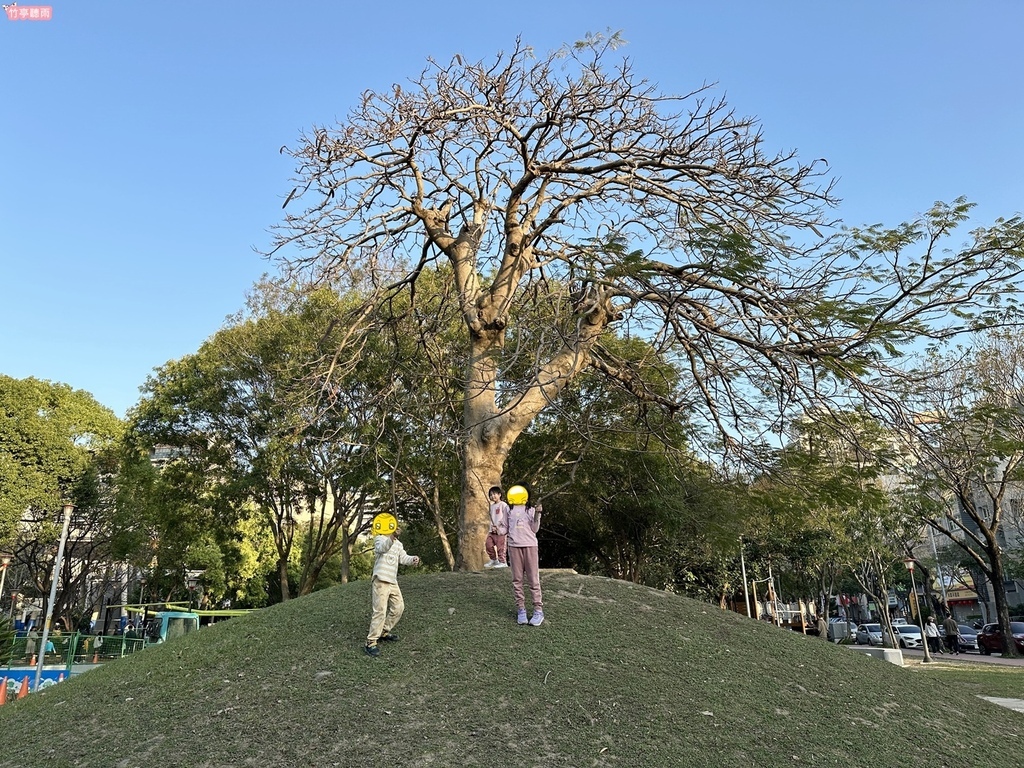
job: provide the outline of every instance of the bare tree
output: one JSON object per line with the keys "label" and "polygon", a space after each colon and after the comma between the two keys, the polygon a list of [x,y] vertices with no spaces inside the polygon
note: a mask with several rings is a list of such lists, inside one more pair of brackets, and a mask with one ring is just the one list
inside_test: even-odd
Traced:
{"label": "bare tree", "polygon": [[[949,310],[984,304],[992,293],[986,287],[1018,275],[1018,257],[1004,258],[1011,238],[984,241],[972,258],[907,259],[916,229],[909,227],[897,238],[823,236],[832,194],[824,160],[802,165],[793,152],[769,152],[757,122],[737,115],[707,84],[684,96],[665,95],[612,53],[621,41],[613,35],[593,37],[538,58],[522,41],[490,62],[468,62],[458,55],[446,64],[431,60],[417,79],[384,92],[369,92],[337,127],[316,127],[288,152],[298,161],[297,185],[285,202],[306,205],[281,225],[273,252],[290,276],[371,290],[380,312],[398,291],[415,295],[423,270],[440,263],[450,269],[465,327],[459,568],[481,567],[487,526],[486,488],[500,480],[506,455],[516,439],[584,368],[592,366],[630,392],[673,411],[698,411],[729,448],[782,425],[784,413],[801,400],[844,389],[937,318],[969,321]],[[657,354],[675,361],[688,376],[668,397],[644,386],[639,375],[601,343],[608,330],[647,338]],[[966,218],[965,204],[943,214],[951,221]]]}

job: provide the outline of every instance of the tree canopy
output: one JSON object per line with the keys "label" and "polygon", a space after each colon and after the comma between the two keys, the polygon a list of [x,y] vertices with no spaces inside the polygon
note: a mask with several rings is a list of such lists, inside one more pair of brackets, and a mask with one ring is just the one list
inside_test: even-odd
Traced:
{"label": "tree canopy", "polygon": [[[672,411],[704,418],[708,440],[731,449],[760,441],[765,431],[780,430],[788,412],[810,401],[878,386],[867,377],[921,336],[944,336],[976,325],[1005,322],[1014,302],[1006,288],[1019,278],[1024,228],[1016,218],[976,232],[963,250],[944,252],[942,242],[971,209],[965,201],[937,206],[918,220],[894,229],[828,230],[832,188],[824,161],[801,163],[792,151],[772,152],[754,119],[740,116],[706,84],[684,95],[665,95],[614,53],[620,39],[599,35],[541,56],[520,41],[490,61],[430,61],[418,78],[385,91],[368,91],[339,125],[314,128],[288,151],[298,163],[297,182],[285,204],[305,208],[285,218],[274,251],[294,278],[364,287],[370,297],[360,317],[371,320],[389,312],[391,298],[404,291],[415,304],[426,267],[447,265],[464,327],[462,490],[459,564],[480,567],[486,530],[486,488],[500,480],[505,458],[518,436],[586,367],[596,369],[630,393]],[[621,337],[641,336],[685,375],[668,395],[653,392],[603,341],[613,327]]]}
{"label": "tree canopy", "polygon": [[97,597],[86,588],[90,579],[105,581],[110,575],[91,573],[93,566],[105,566],[110,560],[111,512],[110,479],[116,471],[115,447],[123,426],[113,412],[99,404],[90,394],[67,385],[30,378],[19,380],[0,375],[0,490],[0,544],[13,555],[14,576],[7,586],[21,588],[29,595],[46,596],[53,573],[53,567],[61,531],[61,509],[69,503],[76,507],[67,543],[67,554],[60,577],[54,614],[71,623],[73,612],[84,609],[86,600]]}

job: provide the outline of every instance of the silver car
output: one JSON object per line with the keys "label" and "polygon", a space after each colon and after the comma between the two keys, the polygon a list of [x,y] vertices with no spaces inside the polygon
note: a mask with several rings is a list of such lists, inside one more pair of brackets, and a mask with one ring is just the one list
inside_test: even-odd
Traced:
{"label": "silver car", "polygon": [[881,625],[876,623],[869,624],[863,624],[858,626],[856,632],[856,643],[861,645],[882,646],[882,632]]}

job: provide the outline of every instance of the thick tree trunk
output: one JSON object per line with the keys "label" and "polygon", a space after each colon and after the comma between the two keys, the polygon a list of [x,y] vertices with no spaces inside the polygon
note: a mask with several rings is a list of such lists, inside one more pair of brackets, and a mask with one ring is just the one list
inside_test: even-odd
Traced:
{"label": "thick tree trunk", "polygon": [[493,485],[501,485],[501,476],[507,452],[496,445],[477,439],[472,434],[465,444],[463,462],[463,476],[457,569],[477,571],[482,569],[485,558],[485,542],[489,527],[489,503],[486,491]]}
{"label": "thick tree trunk", "polygon": [[279,574],[281,594],[281,599],[283,603],[291,598],[288,575],[287,560],[279,559],[278,568],[279,566]]}
{"label": "thick tree trunk", "polygon": [[1009,618],[1010,614],[1004,586],[1005,582],[1005,573],[1001,559],[1001,554],[993,540],[992,547],[988,553],[991,566],[991,571],[988,576],[993,587],[993,594],[996,606],[997,620],[1001,628],[1006,649],[1002,656],[1020,657],[1013,637]]}
{"label": "thick tree trunk", "polygon": [[467,374],[463,415],[466,434],[463,450],[462,485],[457,570],[481,571],[485,558],[485,542],[489,526],[489,504],[487,493],[489,487],[501,484],[501,477],[510,442],[508,438],[511,411],[499,412],[496,389],[498,362],[504,342],[504,321],[491,319],[470,329],[470,353]]}
{"label": "thick tree trunk", "polygon": [[523,233],[518,226],[509,224],[506,261],[490,292],[481,296],[475,264],[468,241],[478,236],[474,229],[472,238],[460,236],[460,244],[452,249],[451,257],[469,334],[470,345],[465,386],[463,415],[465,434],[457,569],[477,571],[482,568],[485,556],[484,546],[489,524],[487,489],[500,483],[505,460],[514,441],[531,422],[589,362],[590,351],[615,314],[610,298],[596,298],[572,337],[566,339],[561,349],[538,368],[532,381],[521,391],[507,393],[508,401],[499,405],[497,388],[499,363],[504,347],[511,293],[509,287],[517,285],[525,263],[531,262],[529,253],[518,255]]}

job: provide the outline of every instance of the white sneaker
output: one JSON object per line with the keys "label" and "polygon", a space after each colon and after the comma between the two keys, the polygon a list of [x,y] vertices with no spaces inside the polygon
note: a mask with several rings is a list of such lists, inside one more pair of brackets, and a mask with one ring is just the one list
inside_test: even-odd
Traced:
{"label": "white sneaker", "polygon": [[497,561],[493,560],[489,560],[489,561],[485,563],[483,567],[486,569],[490,569],[494,568],[497,563]]}
{"label": "white sneaker", "polygon": [[503,563],[499,561],[496,561],[494,565],[492,567],[495,569],[504,569],[510,567],[505,563]]}

